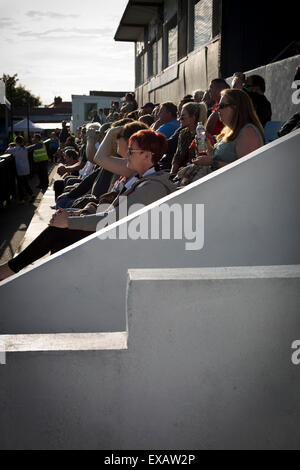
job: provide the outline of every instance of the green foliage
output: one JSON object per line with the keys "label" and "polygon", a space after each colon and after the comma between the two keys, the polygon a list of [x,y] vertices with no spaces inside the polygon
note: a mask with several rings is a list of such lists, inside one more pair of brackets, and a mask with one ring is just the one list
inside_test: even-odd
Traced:
{"label": "green foliage", "polygon": [[34,95],[29,91],[25,89],[25,87],[21,85],[17,85],[18,80],[18,74],[15,74],[12,76],[5,74],[4,73],[2,79],[6,86],[6,96],[13,106],[14,107],[25,107],[29,102],[30,107],[34,107],[42,105],[40,98]]}

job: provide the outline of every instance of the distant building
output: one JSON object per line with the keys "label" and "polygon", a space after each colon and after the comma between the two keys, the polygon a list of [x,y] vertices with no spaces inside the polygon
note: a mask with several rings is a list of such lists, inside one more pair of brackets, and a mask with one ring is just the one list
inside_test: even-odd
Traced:
{"label": "distant building", "polygon": [[71,127],[74,133],[78,127],[91,121],[92,117],[94,111],[99,111],[99,109],[103,109],[105,114],[108,115],[111,105],[112,101],[118,102],[120,106],[124,99],[126,92],[122,91],[121,92],[105,91],[91,91],[89,96],[87,95],[72,95],[72,122]]}
{"label": "distant building", "polygon": [[[56,97],[51,105],[43,107],[38,107],[30,108],[29,112],[30,116],[30,120],[39,127],[47,131],[53,130],[57,128],[61,128],[62,121],[70,122],[72,114],[72,102],[63,102],[61,97]],[[25,107],[23,108],[14,108],[13,112],[14,116],[14,121],[15,123],[24,119],[27,118],[27,108]]]}
{"label": "distant building", "polygon": [[58,109],[62,109],[72,111],[72,103],[71,101],[65,102],[64,103],[61,97],[55,97],[53,103],[47,106],[47,108],[54,108],[58,110]]}
{"label": "distant building", "polygon": [[[280,6],[274,3],[254,1],[250,4],[236,0],[151,0],[130,0],[127,5],[115,35],[115,40],[135,43],[135,73],[136,95],[139,106],[149,101],[156,103],[171,100],[177,101],[187,94],[199,89],[206,90],[212,79],[220,77],[228,78],[238,71],[248,71],[299,54],[299,40],[298,16],[295,11],[295,3],[290,1]],[[277,81],[277,87],[283,84]],[[277,77],[267,77],[271,80]]]}

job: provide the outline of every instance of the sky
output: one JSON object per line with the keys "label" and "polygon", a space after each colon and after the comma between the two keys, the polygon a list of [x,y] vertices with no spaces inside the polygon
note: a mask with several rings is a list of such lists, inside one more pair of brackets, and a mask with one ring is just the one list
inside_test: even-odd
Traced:
{"label": "sky", "polygon": [[132,43],[114,42],[114,37],[128,0],[53,0],[49,1],[33,0],[0,0],[0,78],[4,73],[11,75],[18,74],[20,84],[41,98],[43,105],[51,104],[56,96],[61,96],[64,101],[71,101],[71,94],[88,95],[91,90],[106,91],[129,91],[134,89],[134,49]]}

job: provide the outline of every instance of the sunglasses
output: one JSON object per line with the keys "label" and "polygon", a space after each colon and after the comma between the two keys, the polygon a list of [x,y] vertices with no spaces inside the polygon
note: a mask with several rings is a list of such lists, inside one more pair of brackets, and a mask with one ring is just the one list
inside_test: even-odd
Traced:
{"label": "sunglasses", "polygon": [[233,106],[232,104],[220,103],[218,107],[218,110],[225,109],[225,108]]}
{"label": "sunglasses", "polygon": [[128,151],[127,152],[129,156],[132,156],[133,153],[140,152],[140,153],[144,151],[140,149],[133,149],[130,147],[128,147]]}

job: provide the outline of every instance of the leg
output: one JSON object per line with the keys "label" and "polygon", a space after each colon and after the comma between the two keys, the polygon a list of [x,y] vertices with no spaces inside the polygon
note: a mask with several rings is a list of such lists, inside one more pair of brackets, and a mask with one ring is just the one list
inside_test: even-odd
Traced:
{"label": "leg", "polygon": [[65,180],[58,180],[54,182],[54,186],[53,186],[55,193],[55,201],[56,201],[58,197],[62,194],[63,194],[65,186]]}
{"label": "leg", "polygon": [[44,161],[37,163],[37,170],[40,182],[39,183],[39,187],[42,189],[47,189],[49,184],[48,175],[48,160],[46,161]]}
{"label": "leg", "polygon": [[41,170],[42,180],[41,178],[42,184],[42,188],[44,189],[48,189],[49,184],[48,171],[48,160],[46,161],[41,162],[42,166]]}
{"label": "leg", "polygon": [[19,199],[21,202],[24,198],[25,193],[24,188],[24,176],[21,176],[17,175],[17,181],[18,193]]}
{"label": "leg", "polygon": [[61,229],[53,227],[48,227],[22,252],[17,256],[8,262],[8,266],[14,273],[18,272],[50,252],[53,254],[78,241],[90,235],[93,232],[88,232],[65,229]]}
{"label": "leg", "polygon": [[33,196],[33,192],[28,181],[28,176],[24,176],[23,179],[24,177],[24,188],[27,193],[29,196]]}
{"label": "leg", "polygon": [[66,196],[58,200],[56,204],[56,210],[60,209],[67,209],[72,207],[72,205],[76,199],[72,198]]}

